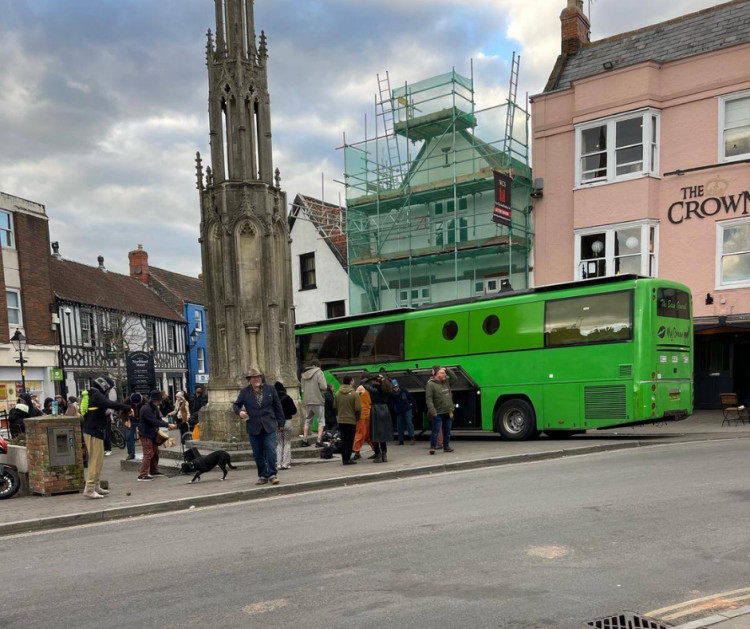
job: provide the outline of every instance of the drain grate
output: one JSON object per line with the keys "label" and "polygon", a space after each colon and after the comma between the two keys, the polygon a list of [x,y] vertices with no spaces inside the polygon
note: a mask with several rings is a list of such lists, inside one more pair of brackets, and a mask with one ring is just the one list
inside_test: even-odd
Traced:
{"label": "drain grate", "polygon": [[588,622],[587,625],[596,629],[669,629],[670,625],[630,612],[626,612],[615,615],[604,617]]}

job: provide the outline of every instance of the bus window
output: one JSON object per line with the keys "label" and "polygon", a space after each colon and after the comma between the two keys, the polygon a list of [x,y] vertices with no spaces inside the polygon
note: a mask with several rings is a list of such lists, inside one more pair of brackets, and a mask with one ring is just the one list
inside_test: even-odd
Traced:
{"label": "bus window", "polygon": [[325,332],[318,332],[302,336],[300,340],[299,357],[302,365],[308,365],[313,358],[318,358],[323,369],[329,369],[349,365],[348,340],[348,330],[332,330]]}
{"label": "bus window", "polygon": [[633,320],[632,291],[610,293],[584,296],[548,301],[545,306],[545,346],[551,347],[632,340]]}
{"label": "bus window", "polygon": [[658,288],[657,293],[657,316],[682,319],[690,319],[690,296],[687,292],[672,288]]}
{"label": "bus window", "polygon": [[403,322],[392,322],[394,323],[376,324],[351,329],[351,364],[362,364],[392,362],[403,360],[404,334],[404,327]]}

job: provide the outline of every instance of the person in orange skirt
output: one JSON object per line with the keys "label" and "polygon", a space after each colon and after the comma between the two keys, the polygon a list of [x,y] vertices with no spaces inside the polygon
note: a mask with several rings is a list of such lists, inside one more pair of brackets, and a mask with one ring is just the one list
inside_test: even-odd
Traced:
{"label": "person in orange skirt", "polygon": [[358,420],[356,424],[355,440],[354,441],[351,460],[356,460],[361,458],[360,450],[365,442],[373,449],[373,445],[370,436],[370,420],[371,400],[370,395],[361,384],[355,391],[360,395],[361,407],[361,412]]}

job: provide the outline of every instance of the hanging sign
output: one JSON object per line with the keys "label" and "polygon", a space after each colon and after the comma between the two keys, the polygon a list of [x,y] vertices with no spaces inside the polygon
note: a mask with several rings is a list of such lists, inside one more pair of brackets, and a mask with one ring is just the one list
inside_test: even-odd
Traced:
{"label": "hanging sign", "polygon": [[495,200],[492,219],[493,222],[510,227],[511,225],[511,188],[512,178],[506,174],[495,171],[494,174]]}

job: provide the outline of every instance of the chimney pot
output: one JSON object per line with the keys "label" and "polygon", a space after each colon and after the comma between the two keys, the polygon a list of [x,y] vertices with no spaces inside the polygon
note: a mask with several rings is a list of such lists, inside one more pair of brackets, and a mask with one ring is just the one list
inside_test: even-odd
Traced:
{"label": "chimney pot", "polygon": [[583,0],[567,0],[567,6],[562,12],[560,17],[561,21],[562,37],[561,42],[561,50],[563,54],[575,55],[581,47],[590,42],[590,26],[589,21],[583,11]]}

